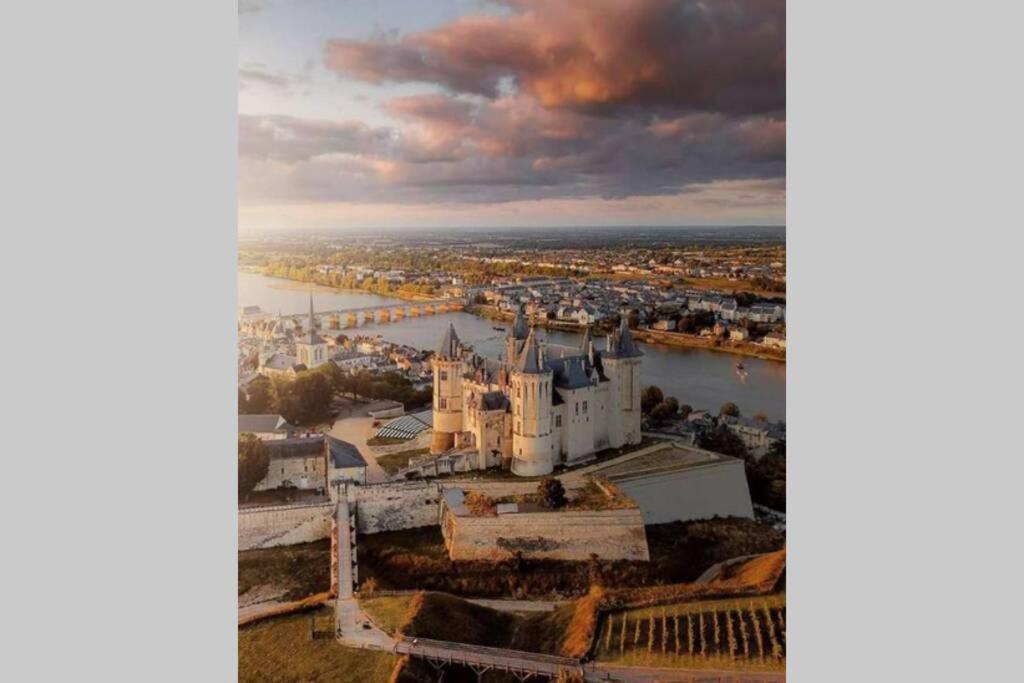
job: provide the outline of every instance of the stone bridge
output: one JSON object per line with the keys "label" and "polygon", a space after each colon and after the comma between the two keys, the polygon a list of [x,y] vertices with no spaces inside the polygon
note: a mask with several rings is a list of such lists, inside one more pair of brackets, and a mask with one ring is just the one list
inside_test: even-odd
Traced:
{"label": "stone bridge", "polygon": [[[315,311],[314,316],[320,324],[320,331],[346,329],[369,323],[385,323],[400,320],[407,317],[418,317],[464,310],[466,303],[465,299],[455,298],[418,301],[321,311]],[[308,313],[302,313],[279,316],[264,313],[243,316],[239,319],[244,323],[259,322],[281,318],[288,319],[304,324],[308,317]]]}

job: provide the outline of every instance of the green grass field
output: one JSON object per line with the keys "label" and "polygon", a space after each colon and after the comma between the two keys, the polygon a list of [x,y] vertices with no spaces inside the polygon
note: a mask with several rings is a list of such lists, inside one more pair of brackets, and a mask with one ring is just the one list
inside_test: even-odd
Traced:
{"label": "green grass field", "polygon": [[319,628],[329,630],[333,623],[333,611],[327,607],[315,611],[269,619],[238,630],[239,682],[286,682],[296,681],[386,683],[399,658],[389,653],[343,647],[331,638],[312,640],[310,636],[310,620],[312,615],[318,620]]}
{"label": "green grass field", "polygon": [[414,457],[425,455],[429,453],[429,448],[417,448],[400,451],[376,457],[377,464],[381,466],[389,474],[394,474],[408,465],[410,459]]}
{"label": "green grass field", "polygon": [[406,622],[409,612],[409,606],[414,596],[410,595],[372,597],[359,600],[359,604],[376,625],[391,635],[395,635],[400,627]]}
{"label": "green grass field", "polygon": [[597,659],[625,665],[665,667],[738,669],[745,670],[784,670],[786,641],[785,610],[785,593],[767,596],[745,597],[689,603],[682,603],[610,613],[602,618],[597,643]]}

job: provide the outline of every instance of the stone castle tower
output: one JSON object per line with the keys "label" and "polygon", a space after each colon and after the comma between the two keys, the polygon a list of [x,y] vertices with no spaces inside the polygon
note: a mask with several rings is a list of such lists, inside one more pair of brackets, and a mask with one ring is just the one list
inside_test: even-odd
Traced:
{"label": "stone castle tower", "polygon": [[296,340],[296,350],[297,360],[309,369],[313,369],[328,361],[328,345],[316,331],[312,294],[310,294],[310,305],[307,329],[301,337]]}
{"label": "stone castle tower", "polygon": [[464,370],[464,365],[461,355],[461,344],[453,325],[450,324],[432,361],[434,379],[433,410],[433,437],[430,450],[431,454],[440,454],[452,448],[455,444],[455,436],[463,430],[462,417],[462,377]]}
{"label": "stone castle tower", "polygon": [[608,441],[610,447],[617,448],[627,444],[638,444],[641,440],[641,403],[640,368],[642,353],[634,342],[625,317],[623,317],[619,329],[607,338],[607,348],[601,355],[605,374],[611,382],[618,397],[617,403],[622,419],[609,421]]}
{"label": "stone castle tower", "polygon": [[513,438],[512,472],[521,476],[547,475],[554,469],[554,448],[552,440],[552,425],[553,373],[546,365],[532,328],[512,367],[511,376],[511,391]]}

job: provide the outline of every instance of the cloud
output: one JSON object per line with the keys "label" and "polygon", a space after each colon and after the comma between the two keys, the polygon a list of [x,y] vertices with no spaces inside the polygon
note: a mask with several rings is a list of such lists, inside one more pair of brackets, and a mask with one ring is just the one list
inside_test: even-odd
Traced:
{"label": "cloud", "polygon": [[[778,0],[563,0],[504,0],[508,13],[467,15],[428,31],[408,34],[379,33],[367,40],[333,39],[325,47],[325,64],[338,75],[370,83],[417,81],[437,85],[436,91],[379,101],[387,123],[277,116],[239,117],[240,194],[244,202],[358,203],[397,206],[467,206],[594,201],[639,210],[645,197],[664,210],[724,207],[732,200],[739,206],[776,207],[785,194],[785,4]],[[287,77],[257,69],[248,79],[268,87],[288,87]]]}
{"label": "cloud", "polygon": [[453,92],[498,98],[503,79],[513,78],[519,90],[548,107],[603,109],[627,106],[667,106],[741,113],[781,112],[785,104],[785,0],[601,0],[506,0],[511,15],[468,15],[431,30],[398,37],[381,35],[369,40],[333,39],[326,46],[326,66],[340,75],[374,83],[418,81],[437,84]]}

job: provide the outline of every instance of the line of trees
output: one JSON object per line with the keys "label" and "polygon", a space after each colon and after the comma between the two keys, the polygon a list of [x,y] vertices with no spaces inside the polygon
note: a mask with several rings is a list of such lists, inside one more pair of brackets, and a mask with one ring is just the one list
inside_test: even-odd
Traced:
{"label": "line of trees", "polygon": [[269,453],[265,445],[255,435],[244,433],[238,436],[238,494],[240,500],[245,500],[254,489],[267,475],[269,468]]}
{"label": "line of trees", "polygon": [[271,378],[258,378],[251,382],[245,392],[239,391],[239,413],[244,414],[279,414],[295,425],[308,425],[330,418],[332,400],[335,395],[348,395],[353,398],[386,399],[398,401],[407,406],[416,406],[428,403],[433,395],[430,387],[418,391],[409,379],[396,372],[376,374],[365,371],[346,373],[331,361],[315,369],[301,372],[294,377],[278,376]]}

